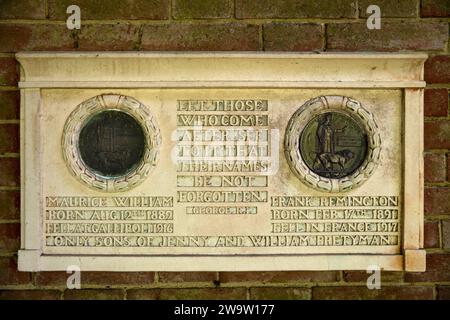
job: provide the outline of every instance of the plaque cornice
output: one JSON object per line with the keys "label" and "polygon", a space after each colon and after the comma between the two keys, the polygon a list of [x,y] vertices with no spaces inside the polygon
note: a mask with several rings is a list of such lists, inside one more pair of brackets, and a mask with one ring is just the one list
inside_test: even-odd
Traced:
{"label": "plaque cornice", "polygon": [[341,53],[308,54],[296,53],[182,53],[171,53],[125,52],[121,53],[107,52],[72,53],[64,52],[58,53],[35,52],[31,53],[17,53],[16,57],[23,69],[19,87],[24,88],[38,87],[45,88],[70,87],[74,88],[107,87],[153,87],[157,88],[212,87],[276,87],[285,88],[308,87],[342,87],[381,88],[385,87],[404,88],[424,87],[423,74],[423,63],[428,55],[413,53],[409,54]]}

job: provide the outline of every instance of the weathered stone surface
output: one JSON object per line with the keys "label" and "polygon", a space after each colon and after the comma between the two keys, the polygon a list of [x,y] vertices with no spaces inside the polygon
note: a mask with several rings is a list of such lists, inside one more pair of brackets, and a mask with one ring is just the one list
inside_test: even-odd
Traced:
{"label": "weathered stone surface", "polygon": [[[42,244],[43,256],[36,256],[35,251],[21,250],[19,256],[22,269],[65,270],[65,261],[77,255],[84,269],[100,271],[143,271],[166,270],[159,273],[84,273],[81,292],[64,292],[64,298],[110,297],[124,299],[126,294],[114,287],[105,292],[95,286],[111,282],[132,284],[132,289],[149,289],[135,295],[175,299],[191,296],[235,296],[247,291],[230,291],[226,284],[246,283],[247,288],[282,283],[290,288],[311,286],[316,283],[326,286],[342,279],[338,268],[361,270],[374,263],[390,270],[419,270],[424,264],[424,251],[408,252],[406,264],[402,259],[405,246],[419,246],[423,235],[418,233],[421,217],[420,158],[421,121],[415,118],[421,106],[421,89],[398,89],[420,80],[424,55],[396,55],[244,54],[200,54],[96,53],[24,54],[16,55],[24,68],[21,88],[43,84],[45,91],[23,89],[26,139],[23,183],[25,195],[36,194],[41,200],[28,196],[25,200],[25,232],[30,232],[33,220],[45,225],[33,239]],[[199,24],[211,29],[191,29],[194,24],[183,23],[185,33],[195,35],[200,30],[206,47],[225,30],[237,30],[235,34],[218,45],[241,37],[249,30],[259,30],[258,26],[239,23]],[[66,275],[61,273],[38,273],[34,280],[40,287],[63,289]],[[205,288],[153,291],[155,287],[181,282],[194,286],[203,281]],[[254,143],[210,150],[211,128],[215,130],[214,142],[245,141]],[[150,29],[173,25],[146,24],[140,47],[149,46]],[[81,48],[84,39],[94,36],[97,24],[94,29],[80,32],[77,42]],[[310,297],[309,293],[287,290],[285,297]],[[113,25],[109,23],[98,28],[127,28],[135,25]],[[195,271],[197,267],[210,273],[172,273],[168,271]],[[33,137],[26,129],[37,126],[40,137]],[[19,160],[14,153],[0,161]],[[196,144],[199,132],[206,143]],[[242,270],[270,270],[266,272],[237,272]],[[267,297],[271,294],[262,290],[255,293]],[[37,215],[28,216],[28,212],[41,212],[42,219]],[[417,215],[403,214],[410,211],[419,211]],[[13,176],[2,179],[11,184]],[[32,241],[25,236],[26,247]],[[298,269],[323,271],[292,271]]]}

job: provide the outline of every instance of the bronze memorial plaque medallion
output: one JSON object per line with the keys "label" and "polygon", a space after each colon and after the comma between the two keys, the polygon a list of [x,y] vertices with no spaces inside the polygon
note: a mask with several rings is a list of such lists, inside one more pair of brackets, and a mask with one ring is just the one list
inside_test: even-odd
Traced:
{"label": "bronze memorial plaque medallion", "polygon": [[131,171],[137,167],[142,160],[145,147],[145,138],[143,130],[139,123],[132,116],[120,111],[112,110],[98,113],[90,118],[81,130],[79,140],[79,147],[80,155],[85,164],[94,171],[105,177],[114,177],[121,176]]}
{"label": "bronze memorial plaque medallion", "polygon": [[331,178],[341,178],[352,174],[364,162],[367,152],[367,136],[362,126],[354,119],[350,116],[341,112],[326,112],[316,116],[308,122],[300,136],[300,153],[306,164],[311,170],[322,177]]}

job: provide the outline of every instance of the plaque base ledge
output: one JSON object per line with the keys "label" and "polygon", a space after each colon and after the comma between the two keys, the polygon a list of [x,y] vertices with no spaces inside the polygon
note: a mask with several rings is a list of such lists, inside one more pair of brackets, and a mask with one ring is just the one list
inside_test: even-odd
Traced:
{"label": "plaque base ledge", "polygon": [[286,271],[303,270],[307,271],[348,270],[366,270],[371,266],[375,265],[386,271],[402,271],[406,265],[404,255],[298,255],[282,256],[278,255],[224,256],[182,256],[178,255],[170,256],[92,256],[54,255],[41,255],[38,250],[19,250],[19,271],[66,271],[69,266],[78,265],[82,271],[111,271],[132,272],[155,271],[215,271],[219,272],[226,271]]}

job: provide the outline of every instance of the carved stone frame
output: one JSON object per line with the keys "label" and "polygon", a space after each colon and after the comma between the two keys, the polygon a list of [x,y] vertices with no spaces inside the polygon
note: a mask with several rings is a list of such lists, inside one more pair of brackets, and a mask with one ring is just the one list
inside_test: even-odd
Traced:
{"label": "carved stone frame", "polygon": [[[84,271],[228,271],[231,263],[235,271],[292,270],[365,270],[368,265],[375,264],[386,270],[425,271],[425,257],[423,230],[423,112],[423,66],[427,54],[374,54],[370,53],[308,54],[276,53],[117,53],[101,52],[79,53],[56,53],[20,53],[16,55],[21,67],[21,78],[19,83],[21,99],[21,248],[18,253],[19,259],[18,266],[20,271],[47,271],[66,270],[69,265],[78,265]],[[401,252],[394,254],[346,254],[248,255],[217,256],[211,255],[158,256],[152,255],[130,256],[104,255],[52,255],[42,253],[42,166],[41,153],[43,141],[39,118],[44,104],[42,91],[57,88],[100,88],[106,92],[113,88],[287,88],[298,90],[304,88],[388,88],[401,90],[404,96],[402,117],[403,131],[402,151],[404,160],[402,181],[403,187],[403,220]],[[215,72],[210,70],[213,63]]]}
{"label": "carved stone frame", "polygon": [[[104,94],[87,100],[80,104],[71,114],[67,120],[64,129],[62,140],[62,145],[63,157],[72,175],[79,181],[93,189],[98,191],[109,192],[118,192],[128,190],[141,183],[148,175],[157,163],[159,151],[159,146],[161,142],[161,135],[156,120],[146,106],[135,99],[131,97],[114,94]],[[80,131],[91,116],[106,110],[118,110],[126,113],[131,116],[139,123],[143,130],[146,138],[145,147],[143,157],[138,166],[127,174],[112,178],[105,177],[98,174],[89,168],[80,157],[78,142]]]}
{"label": "carved stone frame", "polygon": [[[298,176],[300,180],[310,187],[322,191],[335,193],[348,191],[355,188],[360,185],[369,178],[376,168],[381,158],[381,140],[378,127],[372,114],[363,107],[360,102],[348,97],[340,96],[322,96],[310,100],[300,107],[291,118],[286,130],[285,139],[285,154],[292,171]],[[358,169],[348,176],[338,179],[326,178],[319,175],[310,170],[300,155],[299,138],[306,124],[315,116],[326,111],[340,111],[350,116],[364,127],[368,137],[368,148],[366,157],[364,161]]]}

